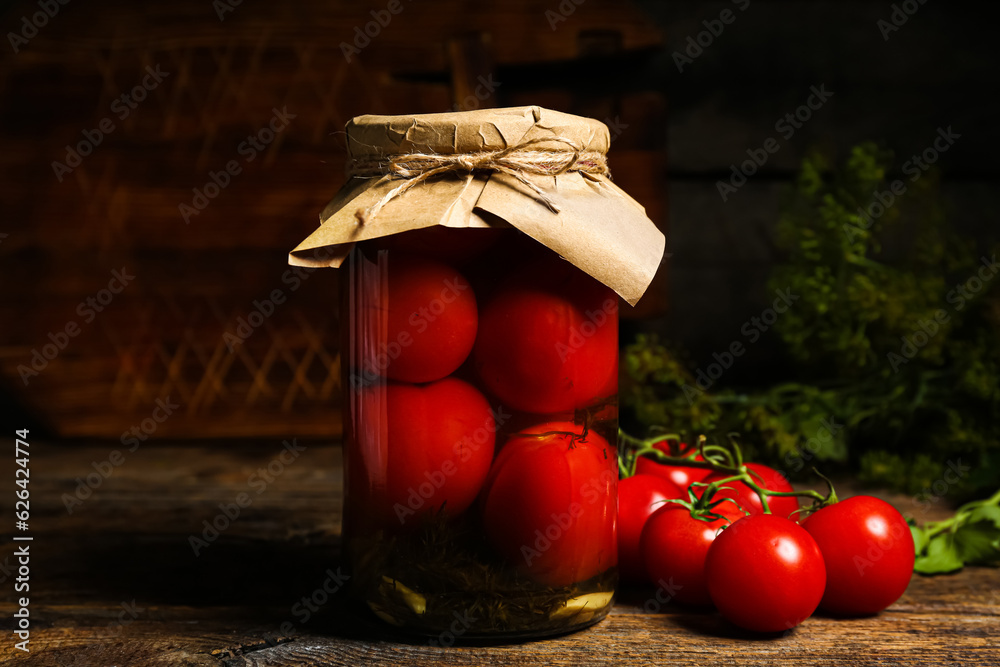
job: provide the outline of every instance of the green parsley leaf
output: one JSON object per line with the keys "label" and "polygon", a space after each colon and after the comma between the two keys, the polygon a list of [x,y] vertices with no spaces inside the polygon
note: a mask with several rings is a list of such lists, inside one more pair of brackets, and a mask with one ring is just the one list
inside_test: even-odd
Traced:
{"label": "green parsley leaf", "polygon": [[947,532],[938,535],[931,539],[927,545],[926,554],[917,557],[914,568],[916,572],[923,574],[937,574],[961,570],[964,564],[958,553],[953,533]]}

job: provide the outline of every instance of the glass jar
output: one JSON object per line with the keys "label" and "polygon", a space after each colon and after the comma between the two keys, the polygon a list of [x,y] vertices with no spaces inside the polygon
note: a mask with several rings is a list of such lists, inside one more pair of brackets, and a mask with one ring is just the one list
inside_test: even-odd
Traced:
{"label": "glass jar", "polygon": [[374,613],[390,624],[452,642],[458,638],[537,637],[582,628],[608,614],[616,586],[618,298],[634,306],[649,285],[663,256],[665,238],[637,203],[610,181],[606,157],[610,141],[609,129],[600,122],[534,106],[455,113],[354,118],[346,127],[349,180],[323,212],[321,225],[289,255],[292,265],[343,267],[341,301],[346,493],[343,536],[353,590]]}
{"label": "glass jar", "polygon": [[394,625],[434,636],[444,631],[468,637],[533,637],[578,629],[602,619],[610,610],[617,580],[616,538],[618,327],[618,297],[613,291],[513,228],[451,230],[438,227],[359,244],[351,254],[342,288],[343,348],[346,494],[343,537],[355,593],[381,618]]}

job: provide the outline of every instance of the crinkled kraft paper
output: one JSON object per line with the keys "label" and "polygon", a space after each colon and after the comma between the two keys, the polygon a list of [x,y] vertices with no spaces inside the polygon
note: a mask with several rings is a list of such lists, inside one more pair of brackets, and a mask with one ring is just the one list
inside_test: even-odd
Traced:
{"label": "crinkled kraft paper", "polygon": [[[432,177],[389,201],[373,220],[361,226],[355,216],[402,182],[398,179],[352,177],[321,214],[321,226],[289,254],[291,265],[339,267],[357,242],[435,225],[455,228],[513,226],[608,286],[634,306],[650,284],[664,254],[665,237],[646,216],[644,209],[605,176],[572,172],[554,176],[524,175],[546,193],[559,212],[552,211],[536,194],[511,176],[501,173],[453,173]],[[347,124],[349,158],[386,158],[394,154],[419,152],[447,154],[499,150],[531,140],[558,137],[571,140],[585,150],[606,152],[610,142],[607,126],[599,122],[534,106],[412,116],[360,116]],[[566,149],[563,143],[532,145],[532,149]]]}

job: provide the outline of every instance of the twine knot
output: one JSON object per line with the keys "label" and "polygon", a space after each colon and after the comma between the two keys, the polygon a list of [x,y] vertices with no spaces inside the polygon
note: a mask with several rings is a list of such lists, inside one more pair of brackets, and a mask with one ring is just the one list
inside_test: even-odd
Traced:
{"label": "twine knot", "polygon": [[[459,154],[415,153],[393,155],[387,160],[374,158],[354,160],[348,164],[347,172],[350,177],[381,177],[378,184],[394,179],[405,179],[402,184],[392,189],[369,207],[358,209],[355,214],[359,224],[365,224],[371,221],[385,205],[411,188],[438,174],[453,172],[459,173],[498,172],[509,175],[527,187],[555,214],[561,211],[545,191],[526,178],[524,174],[553,176],[569,172],[579,172],[585,175],[610,175],[605,155],[597,151],[585,151],[573,141],[560,137],[550,137],[530,140],[501,150]],[[548,142],[558,142],[566,145],[566,149],[533,150],[531,146]]]}

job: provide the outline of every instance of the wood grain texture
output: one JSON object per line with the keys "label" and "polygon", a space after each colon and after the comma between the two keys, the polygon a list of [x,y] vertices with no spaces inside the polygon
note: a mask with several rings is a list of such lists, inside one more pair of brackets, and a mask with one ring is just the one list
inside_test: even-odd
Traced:
{"label": "wood grain texture", "polygon": [[[339,437],[337,401],[336,271],[320,271],[301,288],[287,276],[287,251],[316,228],[319,213],[344,179],[344,123],[362,113],[430,113],[462,108],[557,102],[571,112],[587,97],[615,98],[622,79],[649,90],[646,77],[626,66],[649,61],[661,37],[634,2],[590,0],[578,7],[567,0],[569,16],[555,31],[545,16],[559,5],[527,0],[476,4],[461,0],[404,0],[389,22],[385,1],[312,0],[291,5],[182,0],[155,9],[117,0],[104,0],[82,7],[66,4],[15,57],[0,59],[0,197],[8,214],[0,225],[0,283],[19,287],[0,294],[0,326],[0,400],[13,394],[59,437],[111,437],[147,415],[154,399],[184,395],[184,409],[158,432],[169,437],[231,437],[274,434],[292,417],[316,436]],[[581,80],[584,35],[596,30],[612,35],[623,51],[590,80]],[[111,271],[125,266],[136,278],[93,321],[82,321],[77,305],[107,286]],[[235,355],[223,339],[277,290],[286,299]],[[84,330],[35,377],[21,375],[35,354],[72,321]],[[130,109],[120,99],[146,77],[147,66],[162,71],[164,79]],[[248,137],[267,131],[277,110],[287,110],[288,123],[264,148],[249,152]],[[9,7],[7,24],[19,31],[20,17],[38,12],[37,2],[23,0]],[[104,120],[115,127],[91,149],[83,138]],[[643,172],[622,167],[615,172],[618,183],[627,189],[633,176],[650,181]],[[629,141],[660,152],[653,135],[632,130]],[[661,178],[643,194],[660,200]],[[624,120],[637,123],[648,115],[635,108]],[[194,194],[223,183],[208,200]],[[67,155],[83,142],[79,164]],[[74,163],[70,174],[54,163]],[[231,162],[238,173],[220,176]],[[556,90],[559,101],[539,94]]]}
{"label": "wood grain texture", "polygon": [[[684,665],[1000,665],[1000,569],[970,568],[956,575],[914,578],[904,597],[876,617],[846,620],[817,615],[784,636],[756,637],[734,629],[716,614],[656,603],[652,589],[624,588],[609,618],[582,632],[536,642],[445,646],[451,639],[401,636],[352,603],[337,584],[341,495],[340,448],[324,442],[296,441],[304,450],[257,493],[253,475],[269,468],[283,447],[280,439],[249,442],[207,442],[198,446],[148,442],[134,452],[80,504],[67,511],[64,498],[121,444],[112,442],[82,443],[70,447],[32,443],[32,628],[30,665],[87,667],[165,665],[220,667],[315,665]],[[243,491],[254,501],[196,556],[188,541]],[[12,542],[0,546],[0,585],[4,590],[0,628],[12,630]],[[0,662],[25,660],[7,639],[0,646]],[[947,514],[946,498],[918,517],[929,521]],[[911,498],[882,495],[906,513],[917,509]],[[0,479],[13,478],[8,461],[1,463]],[[10,502],[3,493],[0,510],[7,517]]]}

